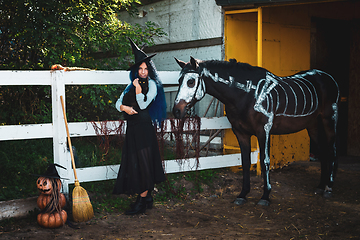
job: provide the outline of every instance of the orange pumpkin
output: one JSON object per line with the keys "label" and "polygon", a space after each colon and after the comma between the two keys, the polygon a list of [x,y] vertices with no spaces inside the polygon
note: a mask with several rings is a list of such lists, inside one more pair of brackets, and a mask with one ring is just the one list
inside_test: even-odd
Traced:
{"label": "orange pumpkin", "polygon": [[[37,179],[37,187],[40,192],[41,193],[49,195],[51,194],[53,190],[52,179],[42,176]],[[57,184],[58,190],[59,192],[62,184],[60,179],[53,179]]]}
{"label": "orange pumpkin", "polygon": [[46,213],[42,213],[38,214],[37,219],[38,224],[43,227],[48,228],[56,228],[60,227],[64,225],[67,219],[67,214],[65,210],[61,210],[61,212]]}
{"label": "orange pumpkin", "polygon": [[[50,201],[52,197],[52,195],[42,194],[41,193],[37,200],[37,205],[42,211],[45,208]],[[59,206],[62,208],[64,208],[66,204],[66,199],[64,194],[62,193],[60,193],[59,196]]]}

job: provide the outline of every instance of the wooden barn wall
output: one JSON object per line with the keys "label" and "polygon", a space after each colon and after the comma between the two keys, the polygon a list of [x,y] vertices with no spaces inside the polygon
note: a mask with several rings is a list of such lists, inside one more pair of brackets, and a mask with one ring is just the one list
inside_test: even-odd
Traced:
{"label": "wooden barn wall", "polygon": [[356,156],[360,156],[360,126],[359,122],[360,118],[360,94],[359,96],[360,88],[360,32],[360,20],[356,21],[353,21],[351,27],[351,32],[350,55],[350,73],[349,84],[350,86],[348,100],[349,98],[348,129],[348,155]]}
{"label": "wooden barn wall", "polygon": [[342,114],[346,116],[340,116],[338,129],[339,137],[338,144],[347,143],[340,155],[360,156],[360,126],[359,122],[360,116],[360,97],[358,93],[360,90],[360,1],[341,1],[337,2],[325,3],[309,5],[309,16],[322,19],[342,22],[344,29],[349,32],[344,32],[342,36],[338,36],[335,32],[330,38],[341,38],[338,42],[342,42],[342,38],[348,37],[350,39],[346,44],[350,46],[334,46],[349,52],[346,57],[350,59],[343,59],[340,57],[344,54],[339,54],[338,62],[347,62],[348,66],[344,75],[348,79],[343,79],[339,73],[337,74],[336,79],[338,81],[340,88],[340,107],[347,108]]}

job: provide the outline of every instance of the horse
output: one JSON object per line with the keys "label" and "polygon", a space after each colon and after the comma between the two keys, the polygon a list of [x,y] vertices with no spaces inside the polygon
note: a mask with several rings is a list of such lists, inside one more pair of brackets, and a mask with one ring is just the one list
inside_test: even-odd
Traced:
{"label": "horse", "polygon": [[319,151],[319,159],[321,163],[321,172],[320,181],[315,193],[320,194],[327,198],[331,197],[338,165],[336,155],[336,128],[338,117],[339,86],[331,75],[316,69],[300,72],[290,76],[280,77],[263,68],[244,63],[238,62],[233,58],[228,61],[212,60],[200,60],[190,57],[190,61],[186,63],[175,58],[176,62],[182,68],[179,78],[179,87],[173,107],[174,118],[184,118],[187,108],[192,106],[203,98],[206,93],[216,98],[225,105],[225,112],[240,146],[243,172],[243,183],[241,193],[236,197],[234,204],[241,205],[247,202],[246,196],[250,191],[250,170],[251,136],[255,135],[258,140],[260,152],[260,162],[264,184],[263,194],[257,205],[270,206],[269,196],[271,191],[269,172],[270,168],[270,159],[269,155],[270,145],[269,139],[270,135],[291,134],[306,128],[311,139],[317,144]]}

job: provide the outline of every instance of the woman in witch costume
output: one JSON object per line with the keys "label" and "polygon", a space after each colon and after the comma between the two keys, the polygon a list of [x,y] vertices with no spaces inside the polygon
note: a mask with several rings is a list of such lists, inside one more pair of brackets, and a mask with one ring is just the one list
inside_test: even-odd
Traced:
{"label": "woman in witch costume", "polygon": [[116,104],[117,110],[124,113],[124,117],[127,121],[127,126],[125,139],[123,147],[121,164],[113,192],[115,194],[127,194],[129,195],[138,194],[137,198],[135,203],[131,204],[131,209],[127,210],[124,214],[131,215],[145,212],[147,208],[151,208],[153,201],[151,194],[155,184],[159,183],[165,180],[155,129],[153,124],[160,124],[162,120],[166,118],[166,106],[163,88],[158,76],[156,69],[151,59],[155,54],[148,56],[141,50],[137,47],[133,41],[129,38],[135,58],[135,64],[129,68],[131,82],[121,95]]}

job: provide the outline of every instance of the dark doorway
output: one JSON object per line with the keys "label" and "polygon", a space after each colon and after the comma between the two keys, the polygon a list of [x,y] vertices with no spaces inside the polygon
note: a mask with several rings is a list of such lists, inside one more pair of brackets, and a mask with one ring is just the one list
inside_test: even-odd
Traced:
{"label": "dark doorway", "polygon": [[350,29],[348,21],[330,19],[316,18],[312,18],[311,45],[311,60],[310,62],[311,68],[322,70],[332,75],[338,83],[340,89],[339,110],[339,117],[337,131],[338,136],[337,143],[337,155],[341,156],[343,155],[347,155],[348,117],[348,106],[349,84],[349,66],[350,50],[349,46],[350,40]]}

